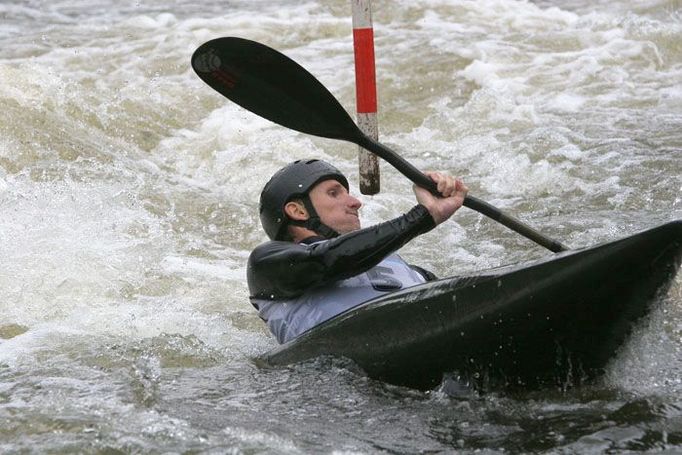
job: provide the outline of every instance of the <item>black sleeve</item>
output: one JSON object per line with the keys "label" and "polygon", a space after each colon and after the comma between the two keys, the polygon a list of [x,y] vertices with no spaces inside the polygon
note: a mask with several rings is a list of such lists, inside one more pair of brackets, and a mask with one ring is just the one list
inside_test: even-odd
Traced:
{"label": "black sleeve", "polygon": [[425,207],[419,204],[405,214],[392,220],[342,235],[336,238],[309,245],[278,241],[272,241],[259,246],[250,255],[247,267],[247,277],[250,294],[254,298],[275,299],[290,298],[299,295],[309,287],[348,278],[368,270],[413,238],[434,228],[435,222]]}

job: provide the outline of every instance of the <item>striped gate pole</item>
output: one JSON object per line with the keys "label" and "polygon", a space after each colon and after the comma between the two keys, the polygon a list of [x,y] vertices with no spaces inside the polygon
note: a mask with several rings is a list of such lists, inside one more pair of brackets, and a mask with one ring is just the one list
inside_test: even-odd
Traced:
{"label": "striped gate pole", "polygon": [[[356,84],[356,100],[357,122],[360,129],[368,136],[374,140],[378,140],[377,105],[374,44],[374,38],[371,14],[371,0],[351,0]],[[359,152],[359,160],[360,190],[362,194],[371,195],[379,193],[380,189],[379,160],[376,155],[360,147]]]}

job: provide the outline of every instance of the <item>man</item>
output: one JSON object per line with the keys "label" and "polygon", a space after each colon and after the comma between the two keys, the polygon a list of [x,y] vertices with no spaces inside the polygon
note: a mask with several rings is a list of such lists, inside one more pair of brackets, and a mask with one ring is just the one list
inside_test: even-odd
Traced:
{"label": "man", "polygon": [[422,283],[436,277],[423,270],[409,265],[394,252],[415,237],[429,231],[452,216],[461,206],[468,190],[462,181],[439,173],[426,173],[436,184],[442,197],[436,197],[424,189],[415,186],[414,190],[418,204],[408,212],[392,220],[362,229],[358,214],[361,202],[350,194],[347,178],[335,167],[321,160],[300,160],[288,165],[273,175],[262,191],[260,201],[260,220],[271,241],[255,248],[248,259],[247,276],[251,301],[280,343],[284,343],[326,320],[377,296]]}

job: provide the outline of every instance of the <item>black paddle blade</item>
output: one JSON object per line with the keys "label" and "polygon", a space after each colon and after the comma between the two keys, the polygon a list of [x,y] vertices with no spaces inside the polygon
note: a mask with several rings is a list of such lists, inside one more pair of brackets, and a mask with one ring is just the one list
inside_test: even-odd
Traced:
{"label": "black paddle blade", "polygon": [[308,134],[358,143],[363,135],[345,110],[331,93],[310,73],[294,61],[276,50],[254,41],[233,37],[226,37],[212,40],[201,45],[194,53],[191,60],[192,66],[197,75],[211,87],[229,99],[255,114],[286,127]]}

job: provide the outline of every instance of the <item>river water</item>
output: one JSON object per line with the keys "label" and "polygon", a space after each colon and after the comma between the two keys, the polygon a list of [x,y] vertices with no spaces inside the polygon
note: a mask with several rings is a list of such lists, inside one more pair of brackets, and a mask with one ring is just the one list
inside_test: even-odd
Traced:
{"label": "river water", "polygon": [[[204,85],[190,70],[190,54],[202,43],[218,36],[238,36],[263,42],[288,54],[316,75],[351,113],[355,108],[350,2],[133,0],[13,0],[0,3],[0,450],[4,453],[472,453],[610,453],[618,451],[682,452],[682,280],[679,276],[597,384],[588,387],[517,394],[491,393],[467,400],[453,399],[440,391],[420,392],[372,381],[350,363],[327,359],[275,370],[260,370],[251,359],[276,345],[248,303],[244,264],[250,250],[266,239],[257,222],[257,195],[274,170],[294,159],[315,156],[337,163],[357,189],[356,146],[292,132],[245,112]],[[439,169],[464,177],[474,195],[495,204],[574,248],[624,236],[682,216],[682,4],[679,0],[591,1],[422,0],[374,3],[380,139],[422,169]],[[406,246],[402,256],[443,276],[546,256],[547,251],[465,208],[453,220]],[[413,205],[409,181],[384,164],[381,194],[363,198],[362,221],[367,225],[396,216]]]}

